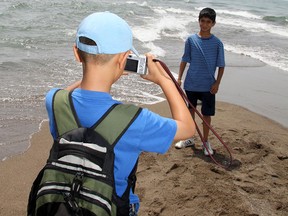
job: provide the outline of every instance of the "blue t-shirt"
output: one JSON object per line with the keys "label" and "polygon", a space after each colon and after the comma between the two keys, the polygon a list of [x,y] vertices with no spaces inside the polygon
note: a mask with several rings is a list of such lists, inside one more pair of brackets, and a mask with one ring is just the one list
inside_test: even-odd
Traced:
{"label": "blue t-shirt", "polygon": [[[146,152],[165,153],[169,148],[173,140],[176,133],[177,127],[175,120],[163,117],[146,109],[143,109],[140,114],[115,146],[115,156],[114,173],[116,188],[116,193],[121,197],[127,186],[127,180],[141,152]],[[72,98],[75,109],[81,125],[84,127],[90,127],[99,120],[102,115],[114,104],[120,102],[113,99],[110,94],[102,92],[98,92],[79,89],[75,89],[72,94]],[[46,96],[46,108],[48,113],[49,119],[50,130],[54,140],[56,137],[55,125],[52,110],[52,104],[53,96],[58,89],[51,89]],[[139,199],[137,195],[133,194],[131,190],[130,195],[130,203],[139,203]]]}
{"label": "blue t-shirt", "polygon": [[202,38],[197,35],[199,34],[194,34],[189,36],[185,43],[185,48],[184,53],[182,57],[182,61],[189,63],[189,67],[187,73],[184,83],[184,89],[188,91],[209,92],[211,88],[215,81],[215,75],[216,67],[225,67],[224,49],[223,44],[216,36],[212,35],[208,38]]}

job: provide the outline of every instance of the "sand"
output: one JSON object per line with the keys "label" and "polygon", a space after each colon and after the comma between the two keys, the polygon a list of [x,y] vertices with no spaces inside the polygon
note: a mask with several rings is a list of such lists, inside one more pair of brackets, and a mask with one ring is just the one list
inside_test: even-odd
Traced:
{"label": "sand", "polygon": [[[228,169],[224,169],[218,166],[208,157],[203,156],[199,139],[195,147],[176,150],[173,144],[167,154],[159,155],[145,152],[141,156],[137,174],[138,178],[136,191],[139,195],[141,200],[141,206],[139,215],[143,216],[147,215],[152,216],[160,215],[167,216],[221,215],[246,216],[255,216],[288,215],[288,129],[271,120],[238,106],[218,101],[216,115],[213,119],[213,128],[231,150],[233,157],[232,166]],[[41,126],[40,131],[34,134],[31,139],[31,147],[24,153],[6,160],[0,163],[0,216],[25,216],[28,195],[33,181],[47,159],[52,142],[49,132],[48,123],[44,122]],[[221,144],[212,135],[213,147],[216,151],[216,160],[220,163],[227,159],[228,155]],[[163,116],[171,116],[166,101],[155,105],[147,107]],[[200,122],[196,123],[201,126]]]}
{"label": "sand", "polygon": [[[139,165],[137,190],[142,200],[141,215],[161,215],[170,216],[179,215],[183,216],[210,215],[243,215],[255,216],[288,215],[288,136],[287,129],[268,119],[235,105],[223,103],[218,103],[217,115],[213,119],[213,127],[229,147],[233,156],[232,166],[227,170],[215,165],[210,158],[203,156],[200,143],[196,144],[195,148],[190,148],[178,150],[172,147],[166,155],[143,154]],[[220,144],[214,146],[218,163],[228,155]]]}

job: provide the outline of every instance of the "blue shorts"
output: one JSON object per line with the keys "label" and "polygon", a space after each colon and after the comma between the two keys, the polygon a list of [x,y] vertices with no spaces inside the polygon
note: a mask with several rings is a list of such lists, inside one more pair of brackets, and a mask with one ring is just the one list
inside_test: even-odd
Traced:
{"label": "blue shorts", "polygon": [[[188,98],[191,104],[192,104],[196,109],[198,100],[202,101],[201,111],[202,115],[207,116],[214,116],[215,114],[215,94],[211,94],[210,92],[199,92],[185,91]],[[190,105],[189,106],[190,108]]]}

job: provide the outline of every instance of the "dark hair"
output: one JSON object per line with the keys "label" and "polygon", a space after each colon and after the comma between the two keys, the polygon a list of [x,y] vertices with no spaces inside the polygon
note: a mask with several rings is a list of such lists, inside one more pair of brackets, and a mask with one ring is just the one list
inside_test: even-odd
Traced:
{"label": "dark hair", "polygon": [[213,22],[214,23],[216,19],[216,14],[215,10],[214,10],[211,8],[205,8],[201,10],[199,14],[199,19],[197,20],[199,20],[204,17],[211,19]]}

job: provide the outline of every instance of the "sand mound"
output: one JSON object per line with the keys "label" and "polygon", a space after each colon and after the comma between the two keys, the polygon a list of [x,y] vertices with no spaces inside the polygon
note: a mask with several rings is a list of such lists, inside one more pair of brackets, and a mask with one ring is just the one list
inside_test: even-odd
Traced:
{"label": "sand mound", "polygon": [[[215,131],[219,134],[231,150],[233,157],[232,166],[227,170],[216,165],[210,158],[203,155],[200,142],[196,143],[196,147],[177,150],[172,147],[168,153],[164,155],[149,154],[145,153],[141,157],[139,165],[137,191],[141,199],[140,215],[155,216],[159,215],[168,216],[224,215],[255,216],[288,215],[288,133],[287,129],[265,118],[256,115],[242,108],[226,104],[224,109],[221,102],[213,122]],[[222,145],[218,144],[216,138],[211,139],[216,143],[213,147],[216,151],[215,158],[220,163],[229,156]]]}

